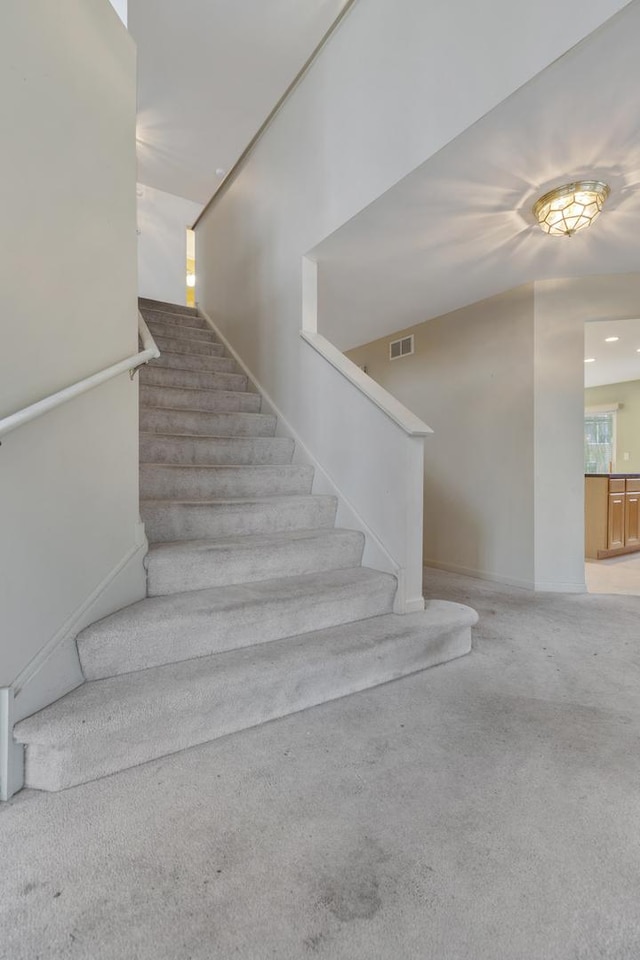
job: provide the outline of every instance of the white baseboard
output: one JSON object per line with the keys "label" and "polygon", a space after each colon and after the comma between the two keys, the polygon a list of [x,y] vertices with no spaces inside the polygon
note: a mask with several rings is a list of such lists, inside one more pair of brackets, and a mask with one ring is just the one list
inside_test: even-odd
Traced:
{"label": "white baseboard", "polygon": [[54,702],[84,682],[75,641],[77,634],[88,625],[146,596],[146,574],[143,563],[148,547],[143,524],[137,523],[134,532],[134,542],[129,550],[25,667],[9,687],[0,689],[0,798],[5,800],[22,787],[22,747],[13,741],[12,732],[14,724]]}
{"label": "white baseboard", "polygon": [[581,593],[587,592],[586,582],[544,581],[511,578],[503,575],[430,559],[424,561],[425,572],[429,567],[489,582],[493,582],[534,592]]}
{"label": "white baseboard", "polygon": [[312,466],[314,470],[314,493],[335,495],[338,500],[338,510],[335,524],[362,531],[365,536],[365,550],[362,564],[393,574],[399,581],[397,595],[402,608],[395,611],[401,613],[424,609],[424,598],[404,598],[404,588],[402,572],[376,535],[369,527],[352,503],[344,495],[336,483],[308,449],[303,441],[224,335],[216,326],[210,317],[202,307],[198,306],[199,312],[253,385],[263,398],[268,411],[278,418],[276,436],[283,436],[294,440],[295,444],[294,462]]}
{"label": "white baseboard", "polygon": [[572,593],[587,593],[586,581],[578,582],[555,581],[536,581],[533,589],[537,592]]}
{"label": "white baseboard", "polygon": [[500,583],[505,585],[532,591],[535,589],[534,580],[512,578],[495,573],[432,559],[424,559],[425,572],[429,568],[433,568],[485,581]]}

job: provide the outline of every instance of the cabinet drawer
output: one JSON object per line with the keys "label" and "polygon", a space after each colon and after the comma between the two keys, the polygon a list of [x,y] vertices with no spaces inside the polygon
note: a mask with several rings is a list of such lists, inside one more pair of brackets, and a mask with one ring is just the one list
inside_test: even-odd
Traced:
{"label": "cabinet drawer", "polygon": [[616,493],[625,493],[625,479],[616,479],[610,478],[609,483],[609,491],[611,494]]}
{"label": "cabinet drawer", "polygon": [[631,492],[635,493],[638,492],[640,493],[640,478],[627,478],[626,483],[626,492],[630,493]]}

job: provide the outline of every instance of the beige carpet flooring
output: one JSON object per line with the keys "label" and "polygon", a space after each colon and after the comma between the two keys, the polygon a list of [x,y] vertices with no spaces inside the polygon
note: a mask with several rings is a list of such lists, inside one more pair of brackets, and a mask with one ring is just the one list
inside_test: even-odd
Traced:
{"label": "beige carpet flooring", "polygon": [[428,594],[471,604],[481,613],[473,653],[462,660],[54,795],[25,790],[0,810],[0,957],[4,960],[465,960],[637,960],[640,956],[640,600],[636,597],[593,595],[539,595],[430,570],[425,584]]}

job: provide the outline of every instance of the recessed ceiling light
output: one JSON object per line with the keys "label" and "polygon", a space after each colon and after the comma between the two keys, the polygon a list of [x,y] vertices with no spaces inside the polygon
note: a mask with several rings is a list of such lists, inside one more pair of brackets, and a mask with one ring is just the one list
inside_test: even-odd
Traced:
{"label": "recessed ceiling light", "polygon": [[620,338],[617,336],[611,336],[606,338],[605,337],[605,342],[615,342],[619,341]]}
{"label": "recessed ceiling light", "polygon": [[585,358],[584,362],[587,363],[595,362],[595,358]]}

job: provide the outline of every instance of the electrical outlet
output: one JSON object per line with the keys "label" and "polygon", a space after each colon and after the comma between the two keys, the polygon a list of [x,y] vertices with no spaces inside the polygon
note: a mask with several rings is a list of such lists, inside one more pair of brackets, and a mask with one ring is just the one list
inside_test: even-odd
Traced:
{"label": "electrical outlet", "polygon": [[624,452],[623,455],[623,460],[625,461],[629,461],[630,459],[630,453],[628,452]]}

